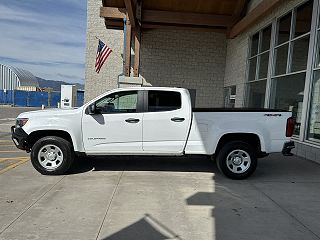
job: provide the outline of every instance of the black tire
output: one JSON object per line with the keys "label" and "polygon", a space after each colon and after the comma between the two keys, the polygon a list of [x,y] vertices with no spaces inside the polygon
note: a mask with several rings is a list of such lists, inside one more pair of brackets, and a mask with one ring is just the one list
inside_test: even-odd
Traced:
{"label": "black tire", "polygon": [[[257,158],[255,150],[247,143],[240,141],[233,141],[224,145],[218,154],[216,159],[217,165],[220,171],[227,177],[232,179],[239,180],[247,178],[252,175],[255,170],[257,166]],[[230,159],[235,159],[231,156],[238,157],[239,155],[240,159],[241,165],[237,165]],[[249,158],[243,158],[248,154]],[[247,165],[244,164],[248,161]],[[229,161],[227,160],[229,155]]]}
{"label": "black tire", "polygon": [[[62,138],[54,136],[49,136],[39,139],[33,146],[31,152],[31,161],[34,168],[39,172],[44,175],[61,175],[66,173],[70,168],[74,160],[74,153],[72,145],[70,142]],[[51,167],[49,165],[47,168],[43,166],[44,165],[39,162],[42,160],[39,156],[39,151],[48,145],[52,145],[53,150],[55,145],[58,152],[59,151],[61,150],[62,154],[60,153],[59,157],[61,158],[61,162],[59,158],[59,160],[56,168],[54,169],[47,169]]]}

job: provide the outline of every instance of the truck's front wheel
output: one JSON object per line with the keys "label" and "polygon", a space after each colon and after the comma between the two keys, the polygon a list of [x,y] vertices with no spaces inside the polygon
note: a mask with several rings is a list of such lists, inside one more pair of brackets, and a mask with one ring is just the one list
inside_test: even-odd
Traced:
{"label": "truck's front wheel", "polygon": [[58,175],[66,173],[71,166],[74,159],[74,154],[73,149],[71,143],[64,139],[59,137],[53,136],[49,136],[40,139],[33,145],[31,153],[31,160],[32,164],[37,171],[44,175]]}
{"label": "truck's front wheel", "polygon": [[238,141],[234,141],[228,143],[222,147],[218,154],[217,159],[217,164],[219,169],[223,174],[232,179],[244,179],[250,176],[255,170],[257,166],[257,158],[254,149],[248,144],[244,142]]}

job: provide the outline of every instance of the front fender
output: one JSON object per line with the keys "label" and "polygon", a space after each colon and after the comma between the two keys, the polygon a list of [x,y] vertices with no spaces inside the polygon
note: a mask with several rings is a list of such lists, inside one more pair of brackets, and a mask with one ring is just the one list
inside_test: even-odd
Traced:
{"label": "front fender", "polygon": [[67,133],[70,135],[75,152],[76,151],[82,152],[84,151],[82,141],[81,121],[81,117],[71,116],[62,118],[53,116],[54,117],[46,118],[42,117],[36,118],[30,118],[26,125],[24,127],[23,125],[23,130],[29,135],[32,133],[39,131],[62,131]]}

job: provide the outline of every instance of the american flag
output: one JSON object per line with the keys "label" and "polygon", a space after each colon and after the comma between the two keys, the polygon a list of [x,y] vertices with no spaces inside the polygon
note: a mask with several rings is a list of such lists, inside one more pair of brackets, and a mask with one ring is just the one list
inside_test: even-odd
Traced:
{"label": "american flag", "polygon": [[112,51],[111,48],[110,48],[99,39],[98,47],[97,51],[95,67],[96,72],[99,73],[102,66]]}

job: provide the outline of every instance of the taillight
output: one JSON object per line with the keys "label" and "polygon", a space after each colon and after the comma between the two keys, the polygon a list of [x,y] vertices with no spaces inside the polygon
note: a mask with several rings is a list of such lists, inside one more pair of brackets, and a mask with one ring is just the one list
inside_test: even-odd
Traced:
{"label": "taillight", "polygon": [[293,118],[291,117],[287,119],[286,132],[286,137],[292,137],[294,131],[294,127],[295,123]]}

